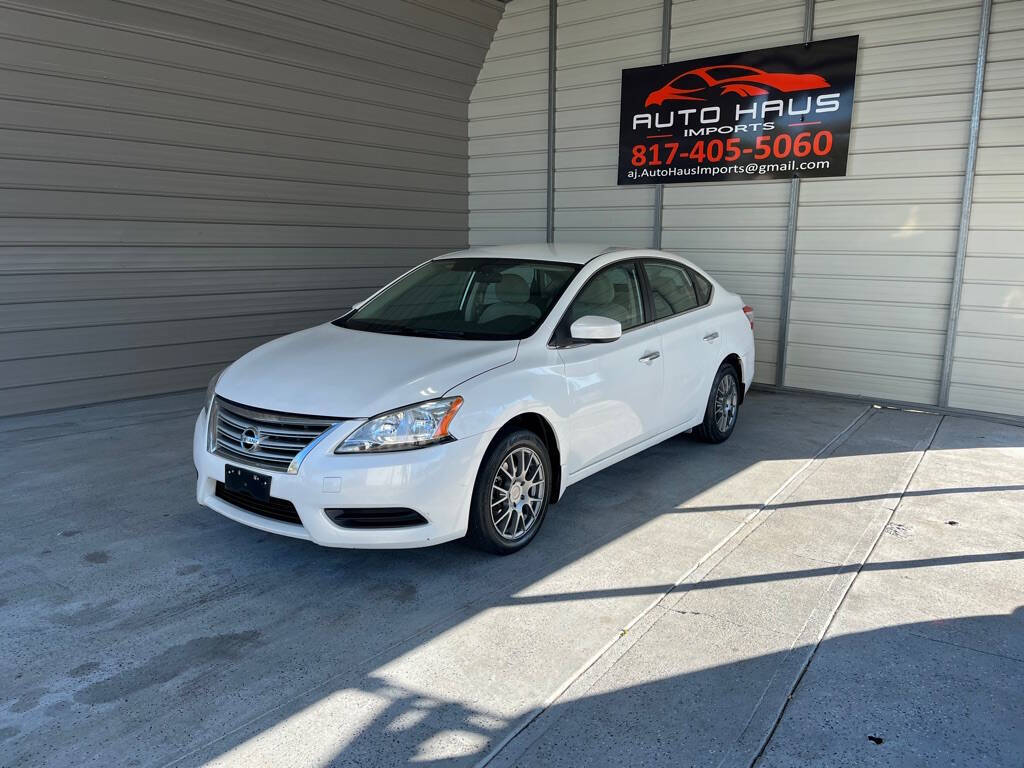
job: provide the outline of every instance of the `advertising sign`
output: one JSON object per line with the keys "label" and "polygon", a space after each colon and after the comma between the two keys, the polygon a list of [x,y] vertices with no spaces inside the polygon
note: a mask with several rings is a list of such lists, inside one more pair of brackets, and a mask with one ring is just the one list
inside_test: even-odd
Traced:
{"label": "advertising sign", "polygon": [[854,92],[858,37],[853,36],[728,55],[622,70],[618,184],[676,183],[771,178],[845,176]]}

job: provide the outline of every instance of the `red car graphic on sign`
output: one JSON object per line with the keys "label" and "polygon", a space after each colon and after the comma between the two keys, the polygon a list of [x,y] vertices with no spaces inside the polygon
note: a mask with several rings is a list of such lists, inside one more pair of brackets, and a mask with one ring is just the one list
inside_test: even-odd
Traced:
{"label": "red car graphic on sign", "polygon": [[757,68],[740,65],[717,65],[693,69],[677,76],[662,87],[649,93],[645,102],[645,108],[654,105],[662,106],[663,102],[677,100],[700,101],[706,100],[699,93],[714,89],[720,94],[736,94],[742,96],[768,95],[773,91],[785,93],[826,88],[830,84],[818,74],[807,74],[771,73]]}

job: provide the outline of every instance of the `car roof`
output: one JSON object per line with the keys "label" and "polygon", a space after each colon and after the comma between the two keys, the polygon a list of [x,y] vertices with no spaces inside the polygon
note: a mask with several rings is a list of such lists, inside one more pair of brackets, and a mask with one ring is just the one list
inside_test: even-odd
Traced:
{"label": "car roof", "polygon": [[488,246],[479,246],[438,256],[437,259],[466,258],[486,258],[559,262],[575,264],[584,264],[597,257],[612,253],[620,253],[624,256],[633,255],[637,257],[668,257],[690,263],[675,254],[650,249],[618,247],[600,244],[578,243],[537,243]]}
{"label": "car roof", "polygon": [[441,259],[458,258],[486,258],[559,262],[577,264],[583,264],[611,249],[606,246],[598,244],[564,243],[537,243],[470,247],[465,250],[450,253],[437,257]]}

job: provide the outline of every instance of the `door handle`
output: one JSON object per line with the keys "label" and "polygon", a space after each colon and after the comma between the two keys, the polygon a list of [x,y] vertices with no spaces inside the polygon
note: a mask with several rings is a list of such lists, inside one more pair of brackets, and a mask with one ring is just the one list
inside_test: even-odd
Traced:
{"label": "door handle", "polygon": [[716,331],[703,336],[703,341],[710,343],[714,341],[719,338],[719,333]]}
{"label": "door handle", "polygon": [[646,353],[639,358],[639,361],[646,364],[649,364],[661,357],[660,352],[653,351]]}

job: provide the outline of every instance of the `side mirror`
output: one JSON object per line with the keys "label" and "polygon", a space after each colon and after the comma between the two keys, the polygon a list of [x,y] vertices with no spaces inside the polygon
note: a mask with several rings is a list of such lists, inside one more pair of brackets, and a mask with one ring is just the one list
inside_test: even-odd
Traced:
{"label": "side mirror", "polygon": [[570,336],[575,341],[598,342],[611,342],[621,337],[622,333],[621,325],[618,321],[605,317],[593,315],[586,315],[576,320],[570,327]]}

